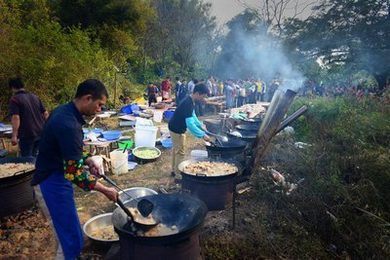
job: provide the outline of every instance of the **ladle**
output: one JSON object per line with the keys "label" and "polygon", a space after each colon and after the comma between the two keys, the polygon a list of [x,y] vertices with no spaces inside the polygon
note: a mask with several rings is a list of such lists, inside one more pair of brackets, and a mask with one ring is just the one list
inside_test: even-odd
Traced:
{"label": "ladle", "polygon": [[[116,202],[120,207],[126,214],[129,218],[130,218],[131,222],[138,224],[142,226],[154,226],[158,224],[158,220],[157,222],[153,217],[152,219],[148,219],[144,221],[141,219],[137,218],[137,219],[133,216],[128,208],[124,205],[122,201],[118,198]],[[147,221],[148,220],[150,221]]]}

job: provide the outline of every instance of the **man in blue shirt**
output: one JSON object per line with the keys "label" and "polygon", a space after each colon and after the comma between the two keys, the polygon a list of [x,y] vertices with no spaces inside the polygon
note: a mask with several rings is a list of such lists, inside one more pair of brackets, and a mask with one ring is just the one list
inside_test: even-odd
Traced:
{"label": "man in blue shirt", "polygon": [[[39,152],[36,163],[36,169],[32,181],[40,207],[54,227],[59,243],[56,258],[74,259],[79,256],[83,245],[83,237],[73,195],[72,183],[87,191],[96,190],[102,193],[109,199],[113,201],[117,200],[118,194],[116,190],[105,186],[97,181],[98,172],[99,166],[89,157],[83,154],[83,136],[82,127],[85,123],[83,115],[90,116],[96,114],[106,102],[108,96],[106,88],[99,80],[90,79],[83,82],[78,86],[76,95],[73,101],[56,108],[50,116],[44,128],[39,147]],[[90,170],[86,170],[84,166],[88,166]]]}
{"label": "man in blue shirt", "polygon": [[194,102],[206,102],[205,98],[208,96],[209,92],[208,88],[203,84],[199,84],[194,87],[193,93],[182,100],[168,124],[173,145],[172,168],[172,176],[175,176],[178,172],[178,166],[183,159],[185,154],[185,150],[186,138],[185,133],[187,128],[191,134],[198,138],[202,138],[207,141],[211,140],[205,132],[206,128],[198,119],[195,113],[194,108]]}

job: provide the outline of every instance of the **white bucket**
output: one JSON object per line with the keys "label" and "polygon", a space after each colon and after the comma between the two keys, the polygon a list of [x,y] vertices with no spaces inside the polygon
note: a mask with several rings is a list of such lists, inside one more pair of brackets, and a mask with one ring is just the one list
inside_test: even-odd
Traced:
{"label": "white bucket", "polygon": [[141,127],[136,127],[135,132],[135,147],[141,147],[139,146],[146,147],[155,147],[156,137],[158,128],[153,126],[139,126]]}
{"label": "white bucket", "polygon": [[197,160],[206,159],[208,156],[208,152],[205,150],[192,150],[190,154],[191,155],[191,159],[193,160]]}
{"label": "white bucket", "polygon": [[94,156],[91,157],[91,158],[95,163],[98,166],[99,170],[99,174],[102,175],[104,174],[103,158],[102,156],[96,155]]}
{"label": "white bucket", "polygon": [[126,149],[125,151],[117,149],[111,152],[110,153],[111,165],[113,174],[119,175],[120,174],[127,173],[128,171],[128,152]]}
{"label": "white bucket", "polygon": [[163,117],[163,112],[161,111],[156,111],[158,110],[154,111],[153,112],[153,121],[157,123],[160,123],[162,121]]}

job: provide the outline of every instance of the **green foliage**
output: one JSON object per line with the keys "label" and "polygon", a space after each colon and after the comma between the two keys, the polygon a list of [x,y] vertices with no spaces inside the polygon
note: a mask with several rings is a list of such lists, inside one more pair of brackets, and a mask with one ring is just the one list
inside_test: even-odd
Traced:
{"label": "green foliage", "polygon": [[[95,77],[106,83],[110,89],[113,73],[113,64],[109,59],[107,53],[100,48],[98,44],[90,40],[88,34],[78,29],[72,29],[65,33],[59,23],[49,18],[49,10],[43,1],[30,1],[0,2],[5,19],[1,20],[1,27],[6,28],[7,35],[1,40],[6,48],[0,49],[0,55],[3,57],[0,72],[2,87],[6,88],[7,79],[17,75],[22,77],[27,84],[27,89],[37,94],[49,109],[70,100],[74,95],[75,89],[79,83],[87,78]],[[26,20],[24,7],[29,7],[29,20]],[[8,96],[2,96],[2,104],[7,104]],[[5,114],[6,108],[2,107],[2,114]]]}
{"label": "green foliage", "polygon": [[349,71],[353,73],[364,70],[374,76],[380,88],[384,88],[386,80],[389,76],[390,69],[387,57],[390,55],[390,38],[389,1],[367,0],[358,0],[354,1],[344,0],[326,0],[320,2],[314,9],[314,14],[304,21],[294,19],[290,19],[286,21],[284,34],[285,40],[290,46],[291,50],[296,50],[305,57],[311,59],[315,59],[320,58],[327,68],[334,66],[338,67],[342,66],[345,71]]}
{"label": "green foliage", "polygon": [[214,55],[214,49],[215,45],[214,36],[216,24],[215,19],[210,13],[211,4],[198,0],[171,0],[165,1],[160,0],[153,3],[157,13],[156,19],[151,21],[149,28],[150,32],[144,40],[142,45],[145,50],[156,62],[161,72],[167,75],[188,75],[197,73],[197,66],[208,68]]}
{"label": "green foliage", "polygon": [[[389,234],[385,226],[388,222],[390,215],[390,172],[389,168],[390,160],[388,149],[390,145],[390,109],[389,105],[374,99],[359,100],[348,98],[339,98],[335,99],[320,98],[312,100],[302,99],[296,101],[291,109],[295,109],[303,104],[309,105],[309,109],[305,116],[293,124],[299,142],[303,140],[313,145],[304,151],[295,151],[305,159],[283,167],[286,172],[290,172],[296,178],[305,178],[302,190],[293,197],[289,203],[299,210],[308,221],[305,225],[316,232],[328,243],[333,243],[339,248],[345,250],[353,257],[361,258],[389,256],[390,252],[386,244]],[[334,215],[337,220],[330,218],[329,212]],[[328,216],[324,218],[318,219],[319,215]],[[291,150],[281,153],[291,154]]]}

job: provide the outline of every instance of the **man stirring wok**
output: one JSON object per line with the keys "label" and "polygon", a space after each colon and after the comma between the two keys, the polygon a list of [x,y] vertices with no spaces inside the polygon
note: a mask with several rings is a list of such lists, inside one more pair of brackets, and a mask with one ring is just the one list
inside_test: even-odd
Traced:
{"label": "man stirring wok", "polygon": [[[74,259],[79,256],[83,245],[83,237],[73,195],[72,183],[86,191],[95,190],[101,192],[110,200],[116,201],[118,197],[117,190],[109,188],[98,182],[94,175],[99,175],[98,164],[90,157],[83,155],[83,136],[82,127],[85,123],[82,115],[89,116],[96,114],[106,102],[108,95],[106,88],[99,80],[89,79],[79,84],[74,100],[55,109],[49,118],[44,128],[39,148],[39,152],[36,163],[36,170],[32,180],[38,201],[43,212],[52,223],[59,242],[56,259]],[[85,170],[84,166],[89,166],[89,171]]]}
{"label": "man stirring wok", "polygon": [[209,137],[205,132],[206,128],[198,119],[195,113],[194,108],[194,102],[200,102],[204,103],[206,102],[205,98],[209,95],[209,91],[206,85],[202,84],[199,84],[195,86],[192,94],[183,99],[175,111],[173,116],[169,122],[168,125],[173,144],[172,169],[171,175],[174,176],[178,173],[178,166],[183,159],[185,154],[186,137],[185,134],[187,128],[191,134],[198,138],[202,138],[207,141],[211,141]]}

